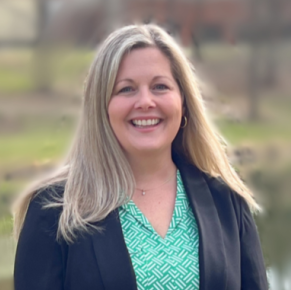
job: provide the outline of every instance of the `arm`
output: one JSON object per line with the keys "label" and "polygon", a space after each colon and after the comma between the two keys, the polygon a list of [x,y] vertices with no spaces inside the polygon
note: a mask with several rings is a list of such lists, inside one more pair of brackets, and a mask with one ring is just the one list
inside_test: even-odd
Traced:
{"label": "arm", "polygon": [[59,211],[55,209],[43,209],[43,200],[41,197],[48,192],[43,192],[36,196],[30,203],[19,239],[17,249],[15,261],[14,278],[15,290],[63,290],[63,272],[62,253],[60,244],[56,240],[56,233],[58,222]]}
{"label": "arm", "polygon": [[241,200],[241,226],[240,230],[241,250],[241,284],[242,290],[264,290],[268,289],[268,285],[263,257],[257,229],[253,218],[248,205],[242,198]]}

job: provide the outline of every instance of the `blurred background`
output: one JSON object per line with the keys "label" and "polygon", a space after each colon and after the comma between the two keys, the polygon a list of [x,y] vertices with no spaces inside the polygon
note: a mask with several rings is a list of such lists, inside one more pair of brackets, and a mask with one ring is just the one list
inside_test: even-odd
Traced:
{"label": "blurred background", "polygon": [[100,43],[108,33],[120,26],[137,22],[160,24],[183,46],[189,59],[195,66],[209,115],[229,144],[228,151],[229,157],[239,174],[254,191],[257,199],[264,209],[263,213],[255,216],[263,248],[271,289],[282,290],[291,289],[291,245],[291,60],[291,0],[102,0],[0,0],[0,290],[13,289],[12,283],[13,265],[16,244],[12,237],[12,216],[10,210],[13,200],[31,181],[54,169],[65,155],[74,133],[80,112],[84,79]]}

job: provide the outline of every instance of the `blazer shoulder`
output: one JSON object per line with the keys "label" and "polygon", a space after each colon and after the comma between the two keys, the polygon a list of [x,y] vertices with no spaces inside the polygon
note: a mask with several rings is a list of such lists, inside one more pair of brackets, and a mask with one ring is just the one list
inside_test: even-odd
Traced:
{"label": "blazer shoulder", "polygon": [[27,211],[25,219],[25,225],[33,224],[37,226],[41,226],[43,230],[56,234],[58,223],[60,215],[62,211],[62,201],[64,189],[64,186],[60,185],[50,185],[40,189],[35,193],[30,201]]}
{"label": "blazer shoulder", "polygon": [[52,203],[57,202],[62,200],[64,192],[65,186],[65,184],[51,184],[53,185],[49,185],[42,187],[36,191],[31,200],[31,202],[48,203]]}
{"label": "blazer shoulder", "polygon": [[208,185],[210,189],[210,190],[216,194],[224,196],[224,195],[231,196],[237,201],[235,202],[240,202],[240,199],[244,197],[241,196],[236,192],[220,177],[213,177],[205,173],[202,173],[204,178]]}
{"label": "blazer shoulder", "polygon": [[243,197],[235,191],[220,177],[213,177],[203,173],[205,179],[216,203],[222,203],[226,206],[228,203],[234,210],[238,223],[241,224],[241,219],[242,211],[247,210],[245,211],[250,211],[250,210],[249,206],[244,197]]}
{"label": "blazer shoulder", "polygon": [[33,196],[29,204],[21,231],[18,240],[15,258],[14,269],[14,286],[16,290],[25,289],[53,289],[58,290],[63,289],[63,281],[67,249],[66,245],[63,241],[57,240],[57,234],[59,218],[62,208],[58,206],[50,207],[57,199],[61,197],[63,190],[55,186],[50,186],[41,189]]}
{"label": "blazer shoulder", "polygon": [[173,152],[173,159],[180,171],[186,183],[188,180],[195,179],[202,181],[206,183],[209,189],[213,199],[217,207],[221,208],[222,211],[224,211],[226,207],[233,207],[239,219],[240,213],[240,209],[242,204],[246,205],[245,199],[241,196],[231,188],[224,182],[222,178],[218,177],[214,177],[202,171],[195,165],[188,160],[188,159]]}

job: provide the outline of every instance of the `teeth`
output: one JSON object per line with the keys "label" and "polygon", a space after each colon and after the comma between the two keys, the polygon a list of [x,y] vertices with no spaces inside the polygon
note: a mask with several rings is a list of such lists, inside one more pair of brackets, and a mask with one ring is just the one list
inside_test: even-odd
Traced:
{"label": "teeth", "polygon": [[161,121],[158,119],[150,119],[146,120],[132,120],[132,123],[137,126],[150,126],[158,124]]}

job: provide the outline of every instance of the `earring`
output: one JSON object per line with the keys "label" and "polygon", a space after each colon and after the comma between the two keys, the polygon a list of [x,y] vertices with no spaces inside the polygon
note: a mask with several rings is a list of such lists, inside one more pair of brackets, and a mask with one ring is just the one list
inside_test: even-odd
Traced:
{"label": "earring", "polygon": [[184,120],[184,124],[179,127],[183,129],[187,126],[187,121],[188,123],[187,118],[186,116],[183,116]]}

